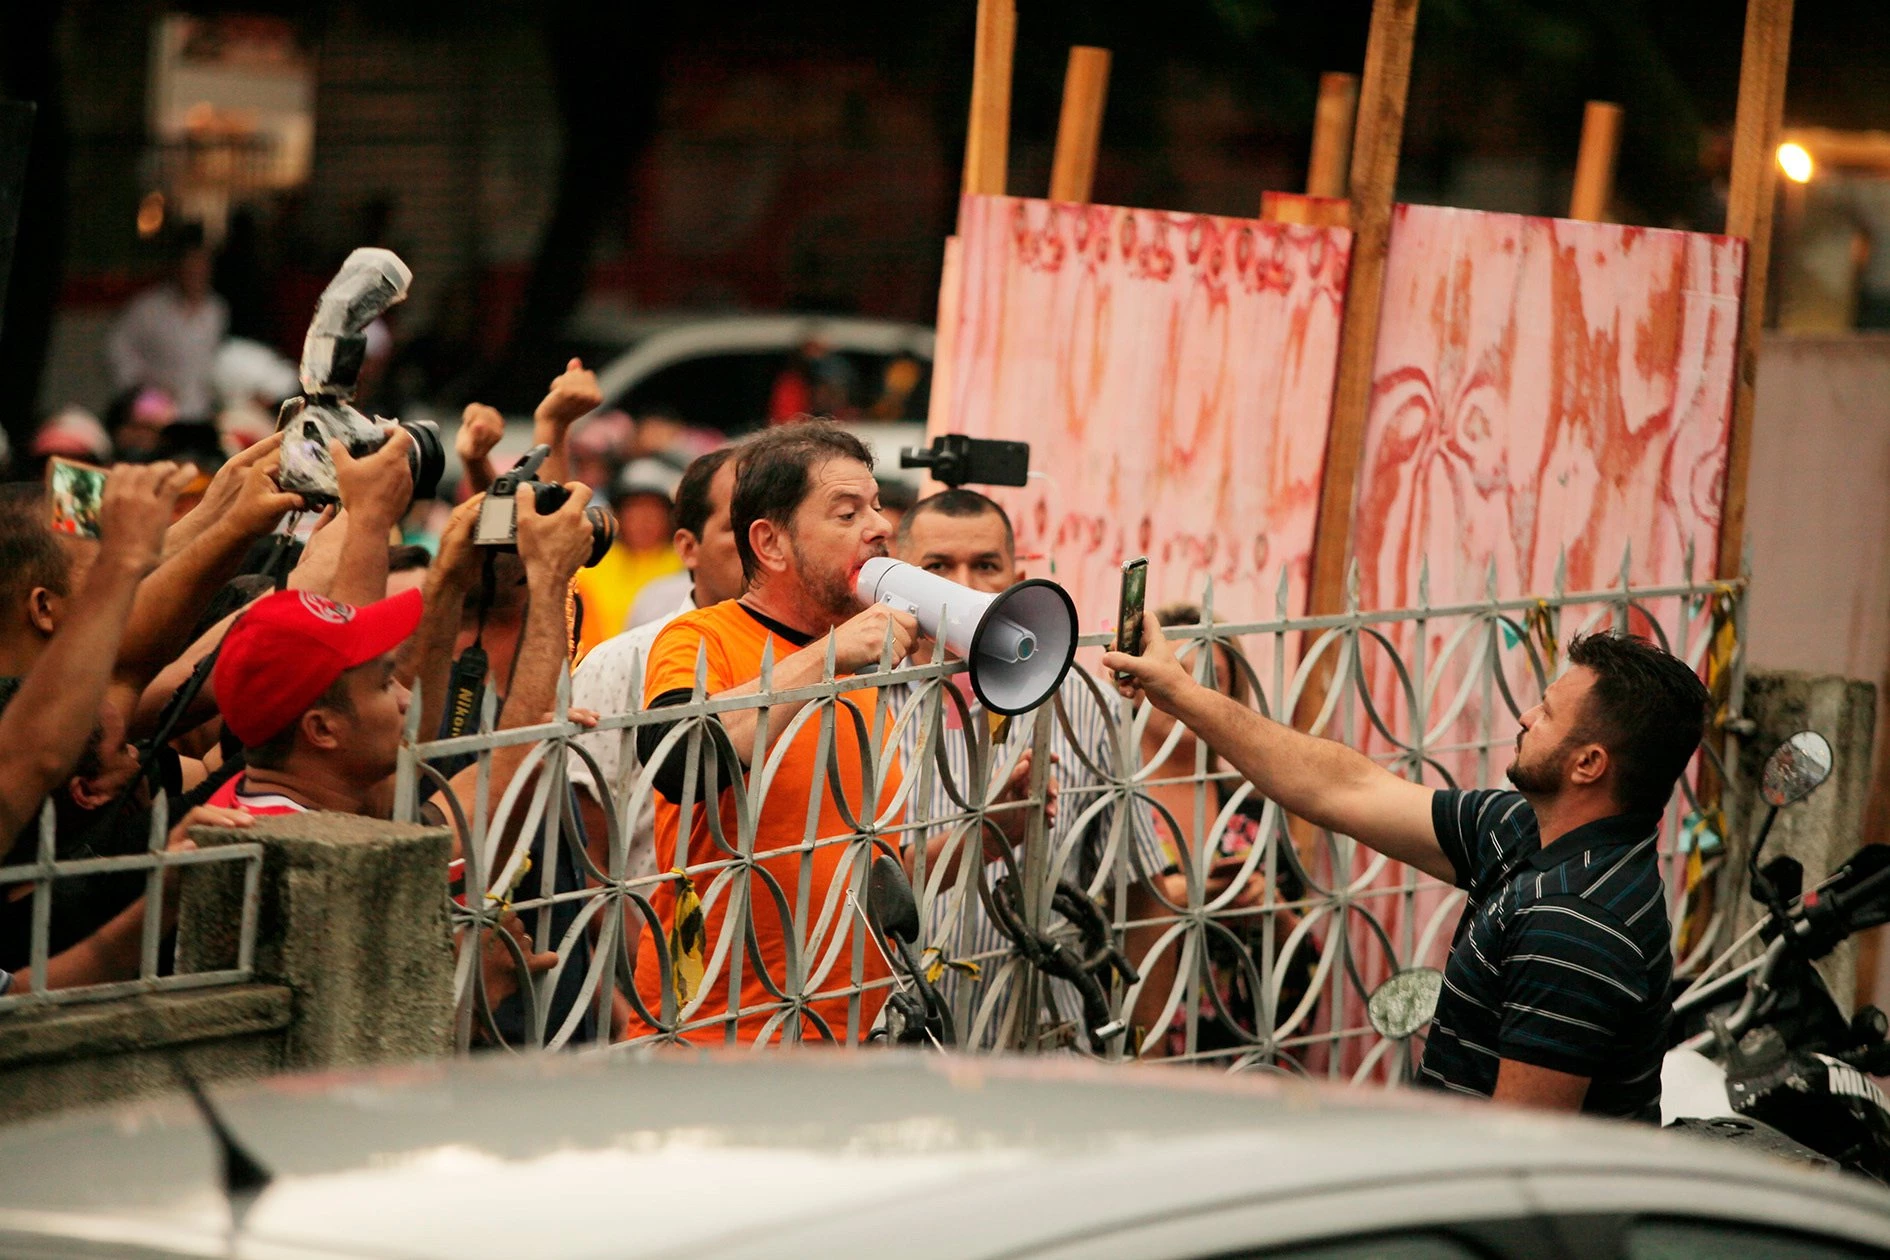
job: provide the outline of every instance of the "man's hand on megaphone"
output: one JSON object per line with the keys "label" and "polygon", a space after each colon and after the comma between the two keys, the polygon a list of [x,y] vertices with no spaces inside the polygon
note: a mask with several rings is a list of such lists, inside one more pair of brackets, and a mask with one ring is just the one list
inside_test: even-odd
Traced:
{"label": "man's hand on megaphone", "polygon": [[892,635],[892,661],[895,665],[909,656],[922,638],[917,620],[909,613],[876,602],[832,631],[836,673],[855,674],[877,669],[885,648],[888,626]]}
{"label": "man's hand on megaphone", "polygon": [[1158,707],[1168,712],[1174,699],[1195,684],[1187,669],[1181,664],[1155,616],[1144,612],[1144,652],[1138,656],[1113,651],[1105,653],[1101,662],[1103,668],[1113,674],[1127,674],[1133,681],[1128,683],[1118,682],[1118,690],[1132,701],[1144,694]]}

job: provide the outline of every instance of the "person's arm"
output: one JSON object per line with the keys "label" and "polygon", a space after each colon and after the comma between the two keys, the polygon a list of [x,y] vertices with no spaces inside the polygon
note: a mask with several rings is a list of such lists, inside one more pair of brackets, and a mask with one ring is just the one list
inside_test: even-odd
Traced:
{"label": "person's arm", "polygon": [[570,478],[567,439],[570,428],[579,419],[601,406],[603,398],[594,372],[586,369],[579,358],[571,358],[564,372],[553,380],[547,395],[534,412],[533,443],[550,446],[550,455],[538,471],[544,481],[561,483]]}
{"label": "person's arm", "polygon": [[[558,683],[568,663],[569,640],[565,617],[565,598],[571,578],[591,554],[591,525],[584,513],[591,491],[580,483],[568,483],[569,498],[556,513],[539,515],[534,494],[520,494],[517,499],[517,547],[526,574],[528,605],[515,656],[510,685],[499,715],[499,729],[513,729],[545,722],[555,706]],[[496,749],[490,763],[490,802],[497,802],[533,748],[529,743]],[[477,765],[465,769],[450,784],[470,818],[477,802]],[[501,845],[499,862],[509,849],[509,842]]]}
{"label": "person's arm", "polygon": [[380,448],[362,459],[353,459],[339,442],[330,442],[343,511],[336,525],[345,528],[336,570],[329,590],[318,592],[346,605],[361,606],[385,598],[387,590],[389,536],[405,515],[412,500],[412,478],[407,459],[412,439],[402,430],[394,429]]}
{"label": "person's arm", "polygon": [[497,409],[485,404],[475,402],[466,404],[455,438],[455,452],[462,465],[465,484],[472,493],[482,493],[489,489],[496,476],[489,456],[504,435],[504,419]]}
{"label": "person's arm", "polygon": [[478,549],[472,541],[472,533],[483,499],[482,493],[455,508],[441,536],[439,551],[427,572],[423,591],[424,609],[420,625],[403,649],[398,674],[403,682],[419,682],[422,706],[421,739],[430,741],[440,729],[450,684],[453,656],[466,598],[480,578]]}
{"label": "person's arm", "polygon": [[150,377],[141,342],[141,323],[146,305],[141,295],[134,298],[114,323],[107,338],[106,357],[115,388],[120,393],[140,387]]}
{"label": "person's arm", "polygon": [[1432,822],[1433,789],[1405,780],[1344,745],[1293,730],[1196,681],[1180,663],[1155,617],[1145,615],[1145,652],[1139,657],[1110,651],[1102,660],[1103,669],[1128,673],[1156,707],[1178,719],[1251,782],[1260,793],[1289,812],[1326,829],[1352,837],[1386,855],[1453,884],[1460,875],[1438,841]]}
{"label": "person's arm", "polygon": [[195,472],[169,462],[115,468],[108,475],[100,509],[101,549],[65,620],[23,680],[14,700],[0,716],[0,792],[0,836],[17,836],[36,813],[44,797],[70,774],[96,725],[139,583],[155,568],[175,501]]}
{"label": "person's arm", "polygon": [[282,491],[273,480],[277,459],[268,452],[244,465],[215,515],[189,544],[159,564],[139,588],[119,651],[115,674],[138,694],[189,645],[189,636],[209,599],[238,571],[252,545],[275,528],[285,514],[304,505],[300,495]]}
{"label": "person's arm", "polygon": [[1581,1112],[1591,1079],[1506,1058],[1500,1061],[1497,1081],[1492,1097],[1495,1102],[1534,1109],[1570,1112]]}

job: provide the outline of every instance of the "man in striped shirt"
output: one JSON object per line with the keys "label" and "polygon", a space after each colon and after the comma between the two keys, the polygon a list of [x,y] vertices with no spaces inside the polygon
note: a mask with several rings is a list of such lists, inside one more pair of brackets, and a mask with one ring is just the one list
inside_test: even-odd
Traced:
{"label": "man in striped shirt", "polygon": [[1418,1080],[1423,1085],[1528,1106],[1638,1118],[1657,1118],[1672,964],[1667,916],[1655,849],[1658,818],[1699,743],[1710,702],[1705,688],[1687,665],[1642,640],[1606,634],[1575,638],[1568,647],[1569,669],[1522,718],[1509,791],[1439,791],[1399,778],[1353,750],[1281,726],[1193,681],[1151,621],[1145,656],[1105,655],[1104,667],[1129,672],[1155,705],[1185,722],[1285,809],[1467,890],[1468,900],[1452,949]]}

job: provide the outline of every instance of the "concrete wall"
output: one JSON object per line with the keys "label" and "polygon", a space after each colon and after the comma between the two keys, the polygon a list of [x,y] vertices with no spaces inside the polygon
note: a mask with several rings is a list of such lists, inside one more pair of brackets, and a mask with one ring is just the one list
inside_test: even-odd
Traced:
{"label": "concrete wall", "polygon": [[[191,1077],[201,1081],[256,1077],[287,1069],[339,1067],[444,1055],[452,1049],[453,954],[446,906],[447,831],[337,815],[307,814],[262,820],[245,832],[196,827],[192,836],[201,847],[254,841],[264,848],[252,983],[0,1013],[0,1119],[15,1120],[71,1106],[112,1101],[177,1088]],[[241,866],[191,867],[182,881],[177,954],[179,972],[200,972],[233,966],[243,909]]]}

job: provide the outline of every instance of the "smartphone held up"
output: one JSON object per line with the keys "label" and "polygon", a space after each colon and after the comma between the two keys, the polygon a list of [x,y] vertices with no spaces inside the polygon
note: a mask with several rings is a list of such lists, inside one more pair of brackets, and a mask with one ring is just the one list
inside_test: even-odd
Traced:
{"label": "smartphone held up", "polygon": [[99,514],[104,495],[106,472],[104,468],[59,456],[51,456],[46,467],[46,486],[50,509],[50,525],[55,533],[73,537],[96,539],[100,537]]}
{"label": "smartphone held up", "polygon": [[[1148,558],[1143,556],[1123,563],[1121,571],[1122,577],[1116,633],[1115,650],[1126,655],[1140,656],[1144,649],[1144,614]],[[1134,681],[1133,676],[1117,670],[1115,678],[1119,684],[1128,685]]]}

